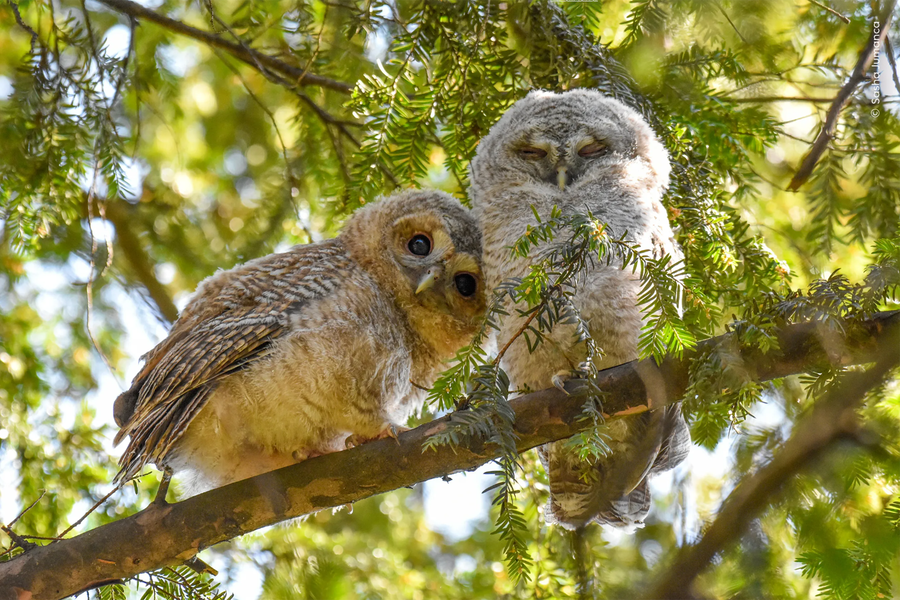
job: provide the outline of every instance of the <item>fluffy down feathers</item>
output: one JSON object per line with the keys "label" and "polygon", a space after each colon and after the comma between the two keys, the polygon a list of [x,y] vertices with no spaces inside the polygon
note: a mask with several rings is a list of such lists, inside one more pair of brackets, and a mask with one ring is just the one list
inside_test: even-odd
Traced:
{"label": "fluffy down feathers", "polygon": [[[510,108],[481,142],[470,168],[471,180],[470,197],[483,232],[485,275],[489,290],[510,277],[523,277],[529,270],[531,259],[511,259],[509,249],[534,221],[533,209],[546,219],[555,205],[565,214],[590,212],[608,225],[612,236],[624,235],[658,258],[668,254],[676,263],[681,257],[660,198],[668,182],[670,167],[665,150],[641,116],[623,104],[590,90],[576,90],[564,93],[533,92]],[[689,433],[678,406],[673,406],[609,424],[611,454],[591,466],[596,477],[586,482],[580,475],[585,471],[580,459],[560,442],[541,447],[540,453],[548,470],[551,491],[548,518],[569,527],[581,527],[592,520],[625,527],[641,524],[650,504],[646,476],[676,466],[690,449]],[[614,265],[595,265],[579,281],[574,303],[603,353],[595,362],[599,370],[635,359],[643,317],[638,306],[639,277]],[[531,353],[524,340],[515,341],[502,361],[515,388],[541,389],[550,387],[553,376],[570,370],[586,358],[585,346],[575,342],[572,329],[560,325]],[[512,315],[504,320],[497,343],[503,346],[522,325],[522,319]]]}
{"label": "fluffy down feathers", "polygon": [[[429,384],[444,362],[471,339],[485,307],[480,234],[472,217],[453,197],[437,191],[408,191],[366,206],[353,215],[337,238],[266,256],[214,275],[202,282],[167,338],[149,352],[131,387],[115,403],[115,418],[120,427],[116,443],[130,436],[117,479],[131,477],[149,462],[192,474],[194,491],[214,487],[296,462],[308,456],[342,449],[348,437],[367,439],[379,436],[390,426],[401,424],[422,405],[424,395],[410,383]],[[409,244],[415,236],[423,236],[415,247]]]}

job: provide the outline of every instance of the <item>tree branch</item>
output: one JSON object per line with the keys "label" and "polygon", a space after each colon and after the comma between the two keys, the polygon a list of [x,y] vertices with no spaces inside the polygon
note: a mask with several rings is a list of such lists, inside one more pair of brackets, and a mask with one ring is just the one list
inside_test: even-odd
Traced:
{"label": "tree branch", "polygon": [[[71,538],[32,549],[0,565],[0,599],[7,594],[30,593],[33,600],[55,600],[105,582],[129,578],[140,573],[185,562],[204,548],[280,521],[351,503],[371,496],[484,464],[499,455],[499,449],[479,438],[469,438],[456,447],[444,446],[422,453],[423,441],[446,429],[455,416],[451,414],[400,435],[398,442],[391,439],[374,441],[346,451],[330,454],[222,487],[175,504],[152,504],[139,513]],[[897,349],[894,337],[900,327],[900,311],[878,314],[859,325],[849,327],[842,344],[837,344],[828,330],[816,322],[789,326],[780,331],[781,351],[778,356],[761,356],[757,350],[741,351],[748,371],[761,381],[801,372],[824,362],[844,364],[868,362]],[[666,358],[659,366],[651,360],[635,361],[599,372],[597,378],[600,389],[607,393],[604,411],[614,417],[641,407],[657,408],[681,398],[688,384],[690,361],[700,352],[735,343],[730,335],[704,341],[683,359]],[[516,398],[510,403],[516,414],[517,448],[521,451],[575,434],[582,425],[583,400],[553,388]],[[575,380],[566,385],[584,385]]]}
{"label": "tree branch", "polygon": [[890,27],[894,8],[895,0],[889,0],[886,4],[884,13],[879,21],[879,30],[873,30],[866,45],[861,52],[855,68],[850,77],[842,87],[833,101],[827,113],[825,121],[817,137],[788,186],[788,190],[797,191],[809,178],[815,166],[825,151],[834,134],[841,111],[848,103],[858,84],[866,79],[866,74],[881,47]]}
{"label": "tree branch", "polygon": [[846,24],[850,24],[851,20],[847,17],[832,8],[821,3],[816,0],[808,0],[813,4],[817,6],[836,16],[840,19]]}
{"label": "tree branch", "polygon": [[98,0],[103,4],[112,9],[135,18],[145,19],[176,33],[186,36],[228,53],[247,64],[258,69],[260,64],[292,79],[293,83],[304,86],[311,85],[326,88],[348,95],[353,88],[347,83],[310,73],[303,69],[289,64],[281,60],[253,49],[248,46],[232,42],[212,33],[195,28],[160,14],[130,0]]}
{"label": "tree branch", "polygon": [[115,228],[116,234],[116,242],[132,269],[137,280],[146,288],[147,292],[159,310],[161,315],[170,323],[174,322],[178,316],[178,310],[169,292],[163,284],[158,280],[153,271],[153,265],[140,240],[131,228],[129,211],[120,200],[106,203],[105,218],[111,222]]}
{"label": "tree branch", "polygon": [[736,103],[758,103],[781,102],[797,102],[820,103],[833,103],[833,98],[824,98],[805,96],[746,96],[744,97],[718,97],[717,99],[727,102]]}
{"label": "tree branch", "polygon": [[809,416],[802,420],[791,437],[769,463],[753,474],[743,479],[721,508],[717,517],[696,545],[685,548],[652,588],[643,597],[658,599],[694,598],[690,585],[717,554],[741,535],[746,527],[796,473],[811,465],[814,460],[837,441],[858,436],[860,428],[855,412],[869,390],[881,383],[885,376],[900,363],[900,337],[896,328],[885,346],[885,351],[874,366],[865,372],[848,374],[844,382],[819,401]]}

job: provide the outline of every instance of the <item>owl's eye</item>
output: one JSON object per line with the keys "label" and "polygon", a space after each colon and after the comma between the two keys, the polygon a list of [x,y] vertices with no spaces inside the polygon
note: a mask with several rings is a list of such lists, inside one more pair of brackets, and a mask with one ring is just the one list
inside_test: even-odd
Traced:
{"label": "owl's eye", "polygon": [[598,142],[593,142],[581,148],[578,152],[579,156],[586,158],[593,158],[605,155],[608,150],[607,146]]}
{"label": "owl's eye", "polygon": [[465,297],[469,297],[475,294],[477,290],[477,281],[475,277],[468,273],[459,273],[454,278],[454,284],[461,295]]}
{"label": "owl's eye", "polygon": [[410,239],[407,245],[408,250],[413,254],[419,256],[426,256],[430,254],[432,247],[431,241],[428,236],[421,234],[417,234]]}
{"label": "owl's eye", "polygon": [[520,156],[526,159],[533,160],[538,160],[543,158],[547,156],[547,151],[543,149],[534,147],[525,147],[519,149],[518,152]]}

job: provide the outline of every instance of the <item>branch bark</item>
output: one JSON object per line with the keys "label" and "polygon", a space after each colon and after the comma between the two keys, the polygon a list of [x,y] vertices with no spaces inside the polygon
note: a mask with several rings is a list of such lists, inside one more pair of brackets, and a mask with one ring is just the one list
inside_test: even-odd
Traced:
{"label": "branch bark", "polygon": [[867,392],[882,382],[886,375],[900,363],[900,337],[895,330],[876,364],[866,372],[849,374],[842,384],[819,401],[810,415],[801,421],[793,434],[771,461],[758,471],[743,479],[721,508],[717,517],[695,545],[685,548],[644,597],[658,599],[680,599],[696,597],[691,590],[692,582],[710,563],[716,554],[738,539],[750,522],[758,516],[769,502],[795,474],[812,464],[814,460],[835,443],[843,439],[858,439],[861,429],[855,411],[862,402]]}
{"label": "branch bark", "polygon": [[885,5],[883,13],[879,22],[880,29],[873,30],[866,45],[861,52],[855,68],[850,77],[842,87],[833,101],[827,113],[825,121],[817,137],[788,186],[789,191],[797,191],[809,178],[815,166],[825,151],[834,134],[840,114],[848,103],[857,86],[866,79],[866,74],[881,47],[890,27],[896,0],[889,0]]}
{"label": "branch bark", "polygon": [[251,47],[230,41],[212,33],[195,28],[179,21],[165,16],[129,0],[98,0],[104,5],[116,11],[138,19],[145,19],[178,34],[186,36],[228,53],[257,70],[261,65],[292,79],[293,83],[303,86],[311,85],[326,88],[345,94],[350,94],[353,88],[347,83],[311,73],[269,55],[250,48]]}
{"label": "branch bark", "polygon": [[[206,547],[290,518],[351,503],[371,496],[484,464],[499,455],[498,449],[479,438],[470,438],[456,448],[442,447],[423,453],[421,444],[431,436],[446,429],[455,416],[451,414],[400,435],[398,443],[391,439],[375,441],[343,452],[326,455],[204,493],[172,505],[151,504],[139,513],[71,538],[32,549],[0,565],[0,597],[30,597],[34,600],[56,600],[93,586],[186,561]],[[834,336],[817,322],[789,326],[780,331],[781,353],[777,356],[762,356],[756,351],[741,352],[749,371],[761,381],[797,373],[825,362],[844,364],[870,362],[887,353],[900,326],[900,311],[879,314],[848,331],[843,344],[835,344]],[[603,410],[613,416],[678,401],[687,387],[689,365],[696,353],[735,343],[728,335],[703,341],[694,352],[679,360],[669,357],[659,365],[649,360],[630,362],[598,373],[598,386],[609,394]],[[517,447],[521,451],[574,434],[578,429],[584,401],[552,388],[513,399],[510,403],[516,414]]]}

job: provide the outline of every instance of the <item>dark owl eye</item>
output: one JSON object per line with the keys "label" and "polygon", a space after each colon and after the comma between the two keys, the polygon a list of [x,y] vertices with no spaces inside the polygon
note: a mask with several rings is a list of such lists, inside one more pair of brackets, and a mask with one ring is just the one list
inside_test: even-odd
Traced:
{"label": "dark owl eye", "polygon": [[540,148],[532,147],[519,148],[518,152],[521,157],[531,160],[538,160],[543,158],[547,156],[547,151]]}
{"label": "dark owl eye", "polygon": [[579,156],[587,158],[592,158],[602,156],[606,154],[608,150],[607,146],[598,142],[593,142],[581,148],[578,152]]}
{"label": "dark owl eye", "polygon": [[473,275],[466,273],[459,273],[454,278],[454,282],[457,289],[462,296],[469,297],[475,294],[477,290],[477,280]]}
{"label": "dark owl eye", "polygon": [[426,256],[430,254],[432,248],[431,241],[425,234],[417,234],[410,239],[407,245],[409,251],[413,254],[419,256]]}

